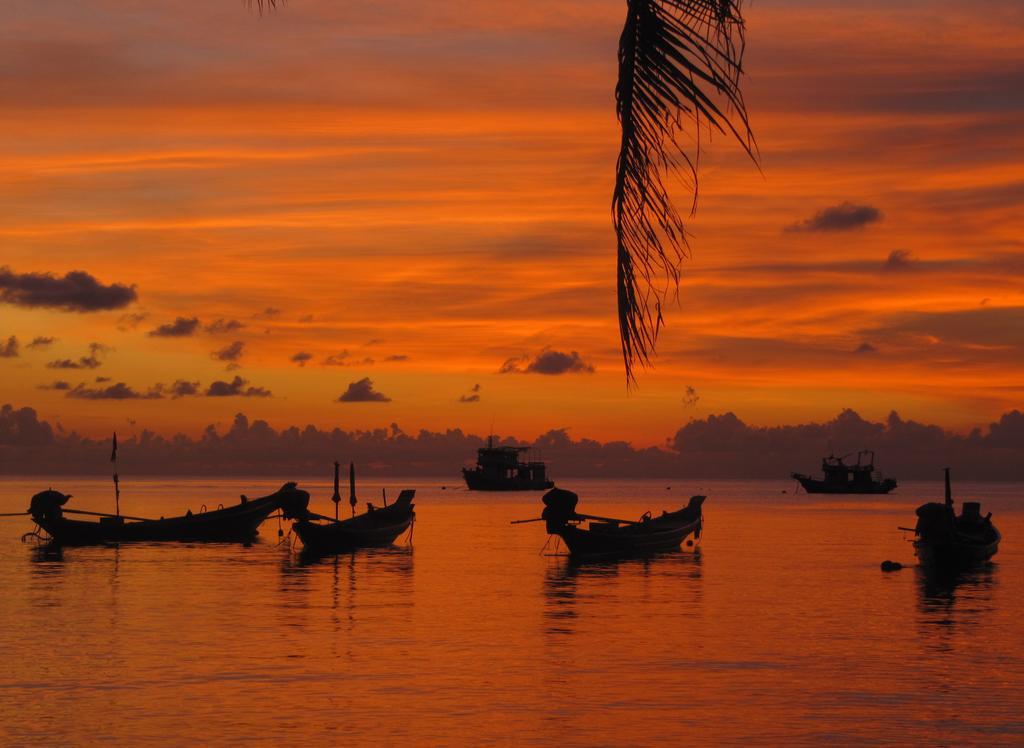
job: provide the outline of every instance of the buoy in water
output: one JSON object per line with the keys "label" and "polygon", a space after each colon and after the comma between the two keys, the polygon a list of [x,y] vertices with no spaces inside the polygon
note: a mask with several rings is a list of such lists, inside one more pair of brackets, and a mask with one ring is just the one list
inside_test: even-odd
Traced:
{"label": "buoy in water", "polygon": [[880,567],[882,571],[887,572],[896,571],[902,569],[903,565],[899,562],[888,560],[882,562]]}

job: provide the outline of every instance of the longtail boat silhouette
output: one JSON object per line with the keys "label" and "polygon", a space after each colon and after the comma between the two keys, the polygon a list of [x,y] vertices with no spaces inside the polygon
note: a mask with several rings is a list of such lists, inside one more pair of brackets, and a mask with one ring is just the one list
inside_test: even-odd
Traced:
{"label": "longtail boat silhouette", "polygon": [[[897,481],[890,478],[884,478],[874,469],[874,452],[870,450],[863,450],[857,453],[857,462],[852,464],[844,461],[849,455],[838,457],[832,455],[822,460],[823,479],[817,479],[801,473],[792,473],[791,477],[798,481],[807,493],[846,494],[887,494],[897,486]],[[861,462],[865,455],[869,456],[868,461]]]}
{"label": "longtail boat silhouette", "polygon": [[529,451],[529,447],[493,446],[493,436],[489,436],[487,446],[478,449],[477,464],[473,469],[462,468],[463,476],[469,489],[481,491],[506,491],[545,490],[553,487],[555,483],[547,478],[545,463],[537,460],[527,461],[520,460],[520,455]]}
{"label": "longtail boat silhouette", "polygon": [[[309,501],[309,494],[292,483],[286,483],[277,492],[260,498],[249,499],[243,495],[239,504],[208,511],[202,511],[169,518],[151,519],[115,514],[69,509],[64,506],[72,496],[50,489],[36,494],[32,499],[28,513],[40,529],[46,532],[54,544],[70,546],[128,542],[161,541],[194,542],[251,542],[257,535],[259,525],[277,510],[295,511]],[[66,514],[87,515],[97,518],[93,520],[69,519]]]}
{"label": "longtail boat silhouette", "polygon": [[389,546],[413,525],[415,518],[413,499],[416,491],[409,489],[403,490],[392,504],[387,503],[386,493],[382,494],[383,506],[378,507],[367,501],[367,511],[357,515],[355,509],[358,503],[356,496],[354,463],[350,463],[349,476],[349,502],[353,516],[342,521],[338,516],[341,499],[339,488],[339,463],[335,462],[333,501],[335,505],[335,517],[333,518],[311,512],[304,507],[295,513],[285,509],[285,516],[296,520],[292,528],[304,545],[304,552],[311,554],[326,554],[347,552],[361,548]]}
{"label": "longtail boat silhouette", "polygon": [[991,512],[982,518],[979,502],[963,502],[961,514],[956,514],[952,495],[949,468],[945,468],[945,503],[932,502],[921,505],[915,510],[918,520],[915,528],[899,528],[916,534],[913,543],[916,554],[922,565],[952,570],[967,569],[988,562],[998,551],[1001,535],[991,520]]}
{"label": "longtail boat silhouette", "polygon": [[[36,524],[36,529],[26,535],[48,540],[56,545],[73,546],[129,542],[167,541],[174,542],[250,542],[257,536],[259,525],[277,510],[293,514],[303,510],[309,501],[309,494],[290,481],[270,495],[251,500],[242,494],[239,504],[207,511],[204,504],[197,514],[189,510],[182,516],[154,519],[123,515],[120,511],[120,480],[116,469],[117,453],[117,437],[114,433],[110,460],[114,465],[112,477],[114,486],[115,514],[67,508],[66,504],[73,496],[49,488],[34,495],[26,512]],[[87,516],[94,519],[73,519],[65,515]]]}
{"label": "longtail boat silhouette", "polygon": [[[579,513],[575,510],[579,500],[576,493],[555,487],[542,497],[545,507],[540,518],[514,521],[513,525],[544,520],[549,534],[561,537],[573,557],[584,558],[644,555],[679,549],[684,540],[690,535],[699,540],[702,527],[702,506],[707,497],[699,495],[692,496],[687,506],[674,512],[665,512],[654,518],[648,511],[637,521],[609,518]],[[590,523],[586,529],[579,527],[584,522]]]}

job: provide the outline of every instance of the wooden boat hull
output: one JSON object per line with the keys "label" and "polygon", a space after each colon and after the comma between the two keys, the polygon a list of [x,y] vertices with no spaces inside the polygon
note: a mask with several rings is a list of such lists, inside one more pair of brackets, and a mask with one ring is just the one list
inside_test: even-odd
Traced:
{"label": "wooden boat hull", "polygon": [[132,521],[121,518],[101,518],[98,522],[70,519],[62,514],[34,517],[38,525],[49,534],[54,544],[66,546],[78,546],[130,542],[250,542],[257,536],[259,525],[276,511],[284,507],[295,493],[309,495],[294,489],[280,491],[274,494],[221,509],[165,519]]}
{"label": "wooden boat hull", "polygon": [[913,542],[915,553],[923,566],[953,570],[969,569],[987,563],[997,552],[1001,538],[997,530],[995,539],[989,542],[971,542],[966,540],[942,541],[931,541],[919,538]]}
{"label": "wooden boat hull", "polygon": [[699,536],[702,525],[702,516],[681,521],[669,517],[652,519],[642,523],[614,528],[605,526],[601,523],[592,523],[589,529],[582,529],[574,525],[565,525],[556,529],[554,533],[562,538],[573,557],[584,558],[648,555],[663,552],[678,550],[686,538],[691,535]]}
{"label": "wooden boat hull", "polygon": [[551,489],[555,484],[550,480],[537,481],[524,478],[514,477],[509,479],[495,478],[485,475],[482,471],[463,468],[463,475],[468,488],[475,491],[538,491]]}
{"label": "wooden boat hull", "polygon": [[806,492],[810,494],[887,494],[897,487],[897,482],[893,479],[857,484],[837,484],[794,473],[793,478],[797,480]]}
{"label": "wooden boat hull", "polygon": [[409,529],[415,518],[414,506],[411,502],[413,491],[406,491],[400,500],[391,506],[373,509],[350,519],[319,521],[305,518],[294,523],[293,529],[304,545],[304,552],[312,554],[342,553],[364,548],[388,546]]}

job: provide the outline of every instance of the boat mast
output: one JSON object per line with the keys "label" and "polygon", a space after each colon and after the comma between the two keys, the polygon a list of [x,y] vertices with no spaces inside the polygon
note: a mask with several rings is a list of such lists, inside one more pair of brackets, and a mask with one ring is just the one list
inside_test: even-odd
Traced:
{"label": "boat mast", "polygon": [[945,505],[951,508],[953,507],[953,503],[950,478],[950,468],[944,468],[945,478]]}
{"label": "boat mast", "polygon": [[113,465],[113,472],[112,476],[115,492],[115,508],[116,516],[120,517],[119,504],[119,478],[116,465],[117,457],[117,443],[116,430],[113,434],[112,443],[112,449],[110,461]]}
{"label": "boat mast", "polygon": [[350,462],[349,480],[350,486],[350,495],[349,500],[353,518],[355,515],[355,509],[357,502],[355,487],[355,477],[354,462]]}
{"label": "boat mast", "polygon": [[334,461],[334,490],[332,500],[335,505],[335,517],[337,521],[339,518],[339,506],[341,499],[339,488],[339,471],[340,465],[338,461]]}

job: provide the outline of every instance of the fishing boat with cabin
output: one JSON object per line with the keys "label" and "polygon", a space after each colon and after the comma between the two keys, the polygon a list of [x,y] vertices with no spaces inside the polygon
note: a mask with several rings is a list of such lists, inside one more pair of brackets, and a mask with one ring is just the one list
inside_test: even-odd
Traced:
{"label": "fishing boat with cabin", "polygon": [[[963,501],[961,514],[956,514],[952,494],[949,468],[945,468],[945,503],[931,502],[919,506],[916,511],[918,519],[915,527],[913,545],[917,556],[923,566],[951,570],[963,570],[981,565],[989,561],[998,551],[1001,535],[991,520],[991,511],[983,517],[980,512],[980,502]],[[899,528],[910,532],[912,528]]]}
{"label": "fishing boat with cabin", "polygon": [[844,461],[849,455],[838,457],[832,455],[822,459],[823,480],[799,473],[792,473],[791,477],[798,481],[807,493],[822,494],[887,494],[897,486],[897,480],[890,478],[884,478],[874,467],[874,452],[870,450],[861,450],[857,455],[857,462],[853,464]]}
{"label": "fishing boat with cabin", "polygon": [[476,465],[473,469],[466,468],[462,469],[464,479],[469,489],[479,491],[511,491],[546,490],[554,487],[554,482],[547,477],[545,463],[539,460],[523,461],[520,456],[529,451],[530,447],[494,446],[493,436],[489,436],[487,446],[479,448]]}
{"label": "fishing boat with cabin", "polygon": [[[702,507],[707,497],[700,495],[691,496],[687,506],[674,512],[663,511],[660,516],[653,517],[649,511],[636,521],[610,518],[578,513],[576,509],[579,500],[576,493],[555,487],[542,497],[545,507],[540,518],[529,520],[517,520],[513,524],[538,521],[544,521],[549,534],[559,536],[565,543],[572,558],[588,558],[638,556],[678,550],[686,539],[692,535],[694,540],[699,540],[703,524]],[[581,526],[589,521],[588,527]]]}
{"label": "fishing boat with cabin", "polygon": [[349,478],[350,495],[349,500],[352,516],[342,521],[339,517],[339,507],[341,500],[339,481],[339,463],[335,462],[333,502],[335,506],[335,518],[314,513],[305,509],[290,517],[296,520],[292,528],[303,544],[305,554],[320,555],[343,553],[362,548],[389,546],[411,527],[415,520],[414,502],[415,490],[410,489],[402,490],[392,503],[388,504],[386,491],[382,492],[382,506],[376,506],[368,501],[366,511],[357,515],[355,510],[358,503],[356,495],[354,463],[350,463]]}

